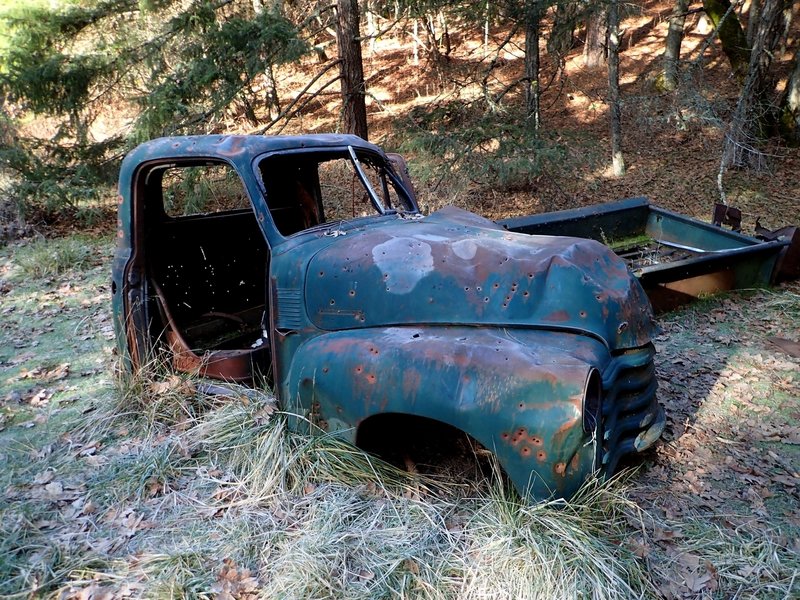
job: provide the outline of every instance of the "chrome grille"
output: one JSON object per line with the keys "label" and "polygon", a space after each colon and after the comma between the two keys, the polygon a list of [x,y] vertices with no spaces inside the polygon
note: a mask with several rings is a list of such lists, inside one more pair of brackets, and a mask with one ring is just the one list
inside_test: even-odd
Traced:
{"label": "chrome grille", "polygon": [[651,343],[644,347],[627,350],[615,355],[603,375],[604,398],[602,411],[603,417],[602,425],[603,431],[602,465],[607,474],[613,473],[622,455],[642,450],[641,441],[637,443],[637,438],[655,424],[663,428],[663,412],[656,399],[657,384],[654,362],[655,351]]}

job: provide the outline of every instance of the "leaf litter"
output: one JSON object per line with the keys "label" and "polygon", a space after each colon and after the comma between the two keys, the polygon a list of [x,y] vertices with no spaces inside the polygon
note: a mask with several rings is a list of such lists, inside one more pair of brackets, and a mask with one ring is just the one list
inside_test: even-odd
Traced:
{"label": "leaf litter", "polygon": [[[774,291],[764,290],[706,300],[677,313],[664,316],[658,344],[659,395],[669,417],[663,443],[654,450],[639,479],[634,479],[630,497],[661,523],[683,524],[680,536],[660,534],[659,526],[655,526],[646,555],[666,583],[659,590],[667,598],[699,597],[720,594],[720,590],[747,589],[769,598],[800,593],[800,569],[796,553],[800,531],[800,454],[797,447],[800,410],[800,360],[775,345],[775,338],[796,340],[800,334],[800,285],[796,282]],[[691,550],[700,534],[703,538],[717,531],[716,543],[730,539],[726,553],[711,545]],[[766,549],[785,562],[786,572],[779,576],[775,565],[764,566],[760,561]],[[724,564],[733,556],[745,563],[733,569]],[[698,564],[687,564],[685,556],[700,556]],[[687,522],[694,533],[687,533]]]}
{"label": "leaf litter", "polygon": [[[664,442],[642,459],[636,474],[601,489],[588,506],[577,501],[574,509],[519,506],[495,487],[432,484],[414,474],[394,474],[324,437],[321,442],[291,437],[280,429],[283,417],[270,396],[233,388],[206,394],[204,384],[174,374],[146,380],[133,395],[100,385],[97,393],[68,390],[69,385],[101,383],[111,367],[107,350],[99,349],[87,365],[21,350],[1,355],[0,374],[14,388],[1,399],[6,430],[0,433],[0,453],[11,465],[2,478],[2,551],[15,558],[0,576],[0,592],[64,598],[128,598],[178,594],[231,598],[318,595],[374,596],[391,589],[428,590],[427,597],[476,597],[489,590],[538,589],[538,597],[570,596],[589,589],[603,589],[603,597],[793,596],[799,592],[800,485],[800,361],[774,343],[774,339],[797,341],[800,287],[795,283],[773,291],[759,291],[706,300],[662,319],[658,340],[660,396],[669,417]],[[74,331],[91,305],[94,336],[104,336],[108,308],[81,301],[84,289],[64,311]],[[554,572],[572,535],[581,555],[598,560]],[[537,566],[542,537],[529,537],[543,523],[559,528],[544,551],[550,567]],[[26,326],[26,308],[14,304],[17,321],[0,329],[14,340]],[[569,528],[572,510],[590,515]],[[505,545],[524,551],[522,556],[504,554]]]}

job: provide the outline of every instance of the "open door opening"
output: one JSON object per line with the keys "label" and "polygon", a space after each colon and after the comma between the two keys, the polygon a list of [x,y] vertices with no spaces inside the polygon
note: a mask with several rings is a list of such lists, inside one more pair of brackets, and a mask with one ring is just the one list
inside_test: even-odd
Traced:
{"label": "open door opening", "polygon": [[173,162],[151,166],[140,175],[137,190],[141,219],[137,224],[146,252],[136,254],[145,275],[142,282],[148,320],[149,347],[165,347],[175,370],[231,381],[249,382],[260,376],[270,378],[271,368],[267,280],[269,251],[241,180],[233,168],[222,162]]}

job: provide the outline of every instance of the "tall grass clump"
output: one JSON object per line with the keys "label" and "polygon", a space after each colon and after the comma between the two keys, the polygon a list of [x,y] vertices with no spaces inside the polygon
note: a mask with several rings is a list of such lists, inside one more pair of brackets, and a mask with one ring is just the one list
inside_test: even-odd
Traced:
{"label": "tall grass clump", "polygon": [[155,347],[136,370],[130,371],[127,365],[118,364],[116,370],[116,395],[104,418],[112,422],[119,419],[128,420],[138,428],[143,429],[147,436],[177,428],[182,431],[193,425],[198,419],[213,407],[227,405],[231,399],[253,393],[252,390],[239,386],[230,386],[218,389],[225,394],[207,393],[208,386],[190,374],[177,374],[171,368],[168,354]]}
{"label": "tall grass clump", "polygon": [[[89,535],[101,539],[120,539],[103,567],[92,575],[92,585],[110,587],[125,585],[189,596],[246,590],[264,598],[535,598],[627,598],[654,596],[643,561],[625,548],[637,512],[620,483],[590,481],[573,500],[532,504],[518,496],[499,475],[484,485],[465,488],[462,481],[436,481],[391,466],[331,434],[315,430],[299,416],[280,412],[270,391],[206,383],[195,378],[171,374],[155,360],[147,368],[123,378],[115,412],[96,419],[95,430],[85,435],[111,446],[120,442],[127,446],[90,479],[91,495],[103,516]],[[86,573],[74,573],[70,589],[83,589]],[[131,520],[150,524],[131,532]],[[125,430],[127,438],[114,441],[120,430]]]}
{"label": "tall grass clump", "polygon": [[369,455],[338,437],[320,431],[304,433],[289,425],[300,418],[295,415],[276,412],[274,398],[268,395],[255,395],[245,403],[235,403],[217,408],[203,416],[187,434],[191,449],[202,452],[210,458],[214,464],[225,465],[231,477],[229,487],[237,489],[235,495],[241,502],[260,503],[286,495],[298,494],[318,484],[335,482],[344,485],[360,485],[387,486],[396,491],[409,489],[420,485],[420,481],[384,462]]}
{"label": "tall grass clump", "polygon": [[654,590],[648,582],[645,566],[625,548],[624,542],[631,531],[628,519],[635,514],[635,506],[627,499],[618,484],[590,480],[570,502],[559,501],[531,504],[496,488],[489,496],[480,500],[465,527],[467,534],[466,551],[458,554],[458,562],[463,575],[462,596],[466,598],[502,597],[515,598],[629,598],[652,594]]}
{"label": "tall grass clump", "polygon": [[38,239],[24,246],[19,247],[14,254],[14,261],[18,266],[23,274],[29,278],[39,278],[59,275],[71,270],[82,270],[94,265],[94,247],[89,240],[79,237],[66,237],[54,239]]}
{"label": "tall grass clump", "polygon": [[437,598],[452,596],[449,583],[450,567],[446,559],[457,545],[457,538],[448,531],[447,517],[454,512],[455,506],[437,498],[414,500],[401,496],[376,493],[368,489],[330,484],[318,487],[301,501],[294,526],[276,534],[263,548],[261,559],[265,597],[290,598],[331,597],[368,598],[394,597]]}
{"label": "tall grass clump", "polygon": [[631,507],[614,485],[590,483],[575,503],[552,502],[532,505],[504,490],[499,482],[489,493],[458,502],[441,494],[413,498],[333,485],[317,488],[296,507],[299,517],[290,529],[272,536],[262,555],[262,576],[267,597],[297,598],[318,597],[374,598],[392,596],[422,598],[629,598],[655,595],[642,563],[622,546],[627,532],[624,515],[630,515]]}
{"label": "tall grass clump", "polygon": [[793,284],[789,289],[777,291],[767,290],[759,290],[765,297],[763,306],[778,313],[780,315],[796,321],[800,321],[800,286]]}

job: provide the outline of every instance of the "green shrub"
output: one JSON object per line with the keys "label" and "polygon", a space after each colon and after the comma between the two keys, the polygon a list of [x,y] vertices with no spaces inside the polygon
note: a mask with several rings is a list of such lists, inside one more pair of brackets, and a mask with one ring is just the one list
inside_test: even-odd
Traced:
{"label": "green shrub", "polygon": [[536,135],[522,114],[506,111],[501,114],[488,111],[477,105],[455,101],[449,103],[414,109],[406,120],[395,128],[396,133],[386,144],[397,147],[400,152],[411,157],[412,179],[427,187],[434,198],[433,205],[459,203],[457,199],[466,197],[466,191],[516,191],[528,189],[548,166],[564,158],[565,152],[560,145]]}
{"label": "green shrub", "polygon": [[22,274],[30,278],[37,278],[58,275],[73,269],[83,270],[92,265],[93,251],[91,244],[84,238],[71,237],[56,239],[39,239],[19,248],[14,255],[14,261],[20,269]]}

